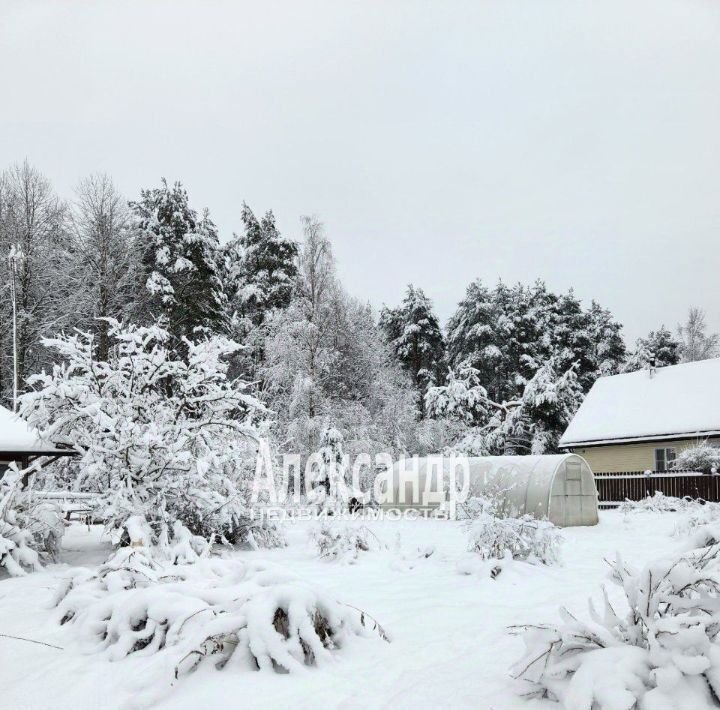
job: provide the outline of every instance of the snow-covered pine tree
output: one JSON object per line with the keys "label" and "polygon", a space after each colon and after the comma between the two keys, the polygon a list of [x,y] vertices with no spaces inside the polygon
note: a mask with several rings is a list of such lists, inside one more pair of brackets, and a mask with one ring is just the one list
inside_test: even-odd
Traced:
{"label": "snow-covered pine tree", "polygon": [[480,374],[473,368],[465,368],[456,375],[451,372],[447,385],[429,388],[426,400],[429,415],[435,417],[447,417],[465,422],[468,427],[457,443],[456,449],[471,455],[540,454],[555,450],[560,437],[582,400],[582,392],[573,366],[564,371],[559,370],[556,361],[551,357],[525,385],[520,396],[510,400],[494,401],[480,382]]}
{"label": "snow-covered pine tree", "polygon": [[678,364],[680,357],[680,343],[674,338],[669,330],[663,325],[656,331],[651,331],[646,338],[638,338],[634,349],[628,356],[622,368],[622,372],[631,372],[652,367],[663,367]]}
{"label": "snow-covered pine tree", "polygon": [[518,284],[510,288],[501,282],[491,291],[478,280],[471,284],[448,324],[448,346],[449,364],[455,369],[471,366],[478,371],[480,380],[492,399],[499,402],[520,396],[525,385],[550,358],[554,359],[556,368],[563,372],[573,365],[583,391],[587,391],[598,376],[616,371],[624,356],[624,349],[619,326],[607,311],[594,302],[586,312],[572,292],[558,295],[549,291],[543,282],[539,281],[529,287]]}
{"label": "snow-covered pine tree", "polygon": [[[573,365],[564,371],[552,357],[541,367],[524,387],[520,406],[512,411],[510,418],[512,424],[513,416],[522,433],[519,437],[511,428],[507,428],[506,445],[513,445],[512,439],[514,434],[520,443],[512,453],[525,453],[540,454],[555,451],[560,438],[581,403],[583,396],[582,388]],[[526,441],[530,443],[522,450]]]}
{"label": "snow-covered pine tree", "polygon": [[495,407],[508,406],[494,402],[489,396],[486,388],[480,384],[480,372],[469,365],[456,371],[450,370],[445,385],[430,387],[427,393],[425,405],[428,416],[436,418],[448,418],[460,420],[469,426],[480,426],[485,423]]}
{"label": "snow-covered pine tree", "polygon": [[[447,331],[447,349],[449,364],[455,370],[465,367],[472,367],[482,376],[492,369],[493,365],[497,364],[502,355],[501,351],[496,342],[496,310],[493,293],[478,279],[467,286],[466,293],[448,322]],[[493,391],[493,396],[499,394]]]}
{"label": "snow-covered pine tree", "polygon": [[501,282],[492,290],[487,289],[479,280],[471,284],[448,324],[448,349],[451,366],[457,370],[471,367],[477,370],[479,379],[492,401],[500,402],[514,399],[521,393],[523,385],[540,365],[543,358],[544,337],[552,330],[551,314],[546,289],[536,287],[532,292],[519,284],[511,288]]}
{"label": "snow-covered pine tree", "polygon": [[396,308],[383,308],[380,317],[380,325],[396,357],[406,371],[410,373],[418,393],[418,408],[422,417],[424,413],[424,398],[429,387],[441,383],[445,374],[445,346],[442,332],[431,302],[421,289],[410,284],[401,305]]}
{"label": "snow-covered pine tree", "polygon": [[243,204],[242,219],[245,230],[243,235],[236,235],[224,248],[227,271],[225,281],[231,311],[257,325],[262,324],[268,309],[285,308],[289,305],[297,272],[298,245],[293,241],[282,236],[276,226],[274,214],[269,210],[259,221],[247,204]]}
{"label": "snow-covered pine tree", "polygon": [[121,529],[128,517],[141,515],[152,527],[156,540],[161,540],[176,520],[201,536],[222,535],[229,539],[243,539],[251,525],[248,506],[264,407],[250,394],[248,384],[227,378],[227,356],[240,346],[221,336],[209,336],[193,341],[185,340],[183,358],[173,353],[170,333],[158,325],[149,327],[125,326],[110,320],[109,336],[112,344],[107,362],[98,360],[96,341],[92,334],[77,333],[43,341],[58,354],[60,362],[49,372],[31,377],[32,390],[21,399],[21,415],[52,441],[74,446],[80,454],[76,462],[75,489],[97,493],[99,513],[112,529]]}
{"label": "snow-covered pine tree", "polygon": [[555,358],[556,368],[562,371],[573,365],[581,390],[587,392],[598,377],[617,373],[625,357],[625,345],[621,334],[622,326],[614,320],[610,312],[593,300],[588,310],[584,310],[572,291],[557,298],[557,311],[553,326],[548,332],[552,333],[553,342],[544,355]]}
{"label": "snow-covered pine tree", "polygon": [[149,324],[163,318],[171,335],[180,343],[183,337],[192,337],[197,328],[203,328],[210,332],[223,332],[226,327],[225,297],[220,268],[220,250],[217,230],[206,211],[200,216],[190,207],[187,193],[179,181],[170,187],[164,178],[161,187],[142,191],[140,200],[130,203],[137,225],[137,237],[142,257],[139,271],[140,287],[136,299],[135,316],[142,322]]}
{"label": "snow-covered pine tree", "polygon": [[[609,311],[593,300],[586,314],[588,335],[591,349],[590,358],[597,374],[605,376],[617,373],[622,365],[626,352],[625,344],[621,333],[622,327],[613,317]],[[583,388],[587,392],[592,383],[582,382]]]}
{"label": "snow-covered pine tree", "polygon": [[651,331],[647,338],[647,344],[655,359],[656,367],[663,367],[680,363],[680,343],[675,339],[670,331],[663,325],[656,331]]}

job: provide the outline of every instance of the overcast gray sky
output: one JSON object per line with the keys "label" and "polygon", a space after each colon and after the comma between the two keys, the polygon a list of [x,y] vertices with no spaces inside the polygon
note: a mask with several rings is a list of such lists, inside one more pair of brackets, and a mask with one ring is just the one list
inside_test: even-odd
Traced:
{"label": "overcast gray sky", "polygon": [[3,0],[0,6],[0,165],[27,158],[50,177],[61,195],[69,197],[79,177],[94,171],[108,171],[128,198],[165,177],[184,181],[196,208],[209,207],[225,238],[238,228],[242,200],[258,212],[273,208],[284,233],[299,238],[299,214],[316,213],[324,220],[335,247],[341,277],[350,292],[377,305],[398,303],[408,281],[424,288],[445,321],[473,278],[526,282],[543,277],[552,289],[574,288],[582,299],[596,298],[624,323],[629,341],[664,322],[673,327],[691,304],[704,307],[712,329],[720,330],[720,6],[719,0],[529,0],[304,2],[169,2],[43,2]]}

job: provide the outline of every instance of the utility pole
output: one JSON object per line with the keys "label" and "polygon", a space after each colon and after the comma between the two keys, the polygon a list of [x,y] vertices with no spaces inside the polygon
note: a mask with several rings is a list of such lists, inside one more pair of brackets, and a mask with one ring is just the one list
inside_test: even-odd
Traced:
{"label": "utility pole", "polygon": [[18,380],[18,359],[17,336],[17,294],[16,287],[17,269],[18,263],[22,261],[23,257],[21,249],[12,244],[8,256],[8,265],[10,273],[10,290],[12,307],[13,329],[13,412],[17,413],[17,404],[19,383]]}

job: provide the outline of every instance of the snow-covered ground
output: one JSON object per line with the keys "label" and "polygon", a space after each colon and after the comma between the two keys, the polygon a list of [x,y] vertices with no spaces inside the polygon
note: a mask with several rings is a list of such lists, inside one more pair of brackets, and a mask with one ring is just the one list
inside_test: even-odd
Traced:
{"label": "snow-covered ground", "polygon": [[[147,659],[127,658],[115,663],[79,652],[68,627],[59,627],[50,602],[54,588],[68,566],[95,566],[110,554],[110,542],[100,536],[100,530],[73,525],[64,539],[63,562],[26,577],[0,580],[0,708],[31,710],[75,710],[79,708],[209,708],[231,699],[239,707],[435,708],[439,707],[508,708],[558,707],[548,701],[526,701],[516,697],[507,668],[523,654],[523,641],[507,633],[508,625],[556,620],[561,604],[585,616],[588,595],[598,595],[600,584],[608,582],[606,560],[619,551],[627,562],[640,564],[683,544],[671,535],[677,518],[676,513],[623,513],[606,510],[595,527],[565,529],[561,566],[541,567],[516,562],[494,580],[457,571],[468,567],[467,536],[461,523],[432,520],[366,522],[388,550],[361,553],[355,565],[319,560],[309,539],[310,522],[288,527],[288,548],[232,553],[248,560],[262,560],[282,565],[344,602],[365,610],[382,624],[393,640],[388,644],[372,639],[361,639],[338,652],[333,667],[311,668],[301,674],[219,671],[206,667],[176,682],[169,666],[165,681],[148,683]],[[63,649],[16,640],[7,635],[37,640]]]}

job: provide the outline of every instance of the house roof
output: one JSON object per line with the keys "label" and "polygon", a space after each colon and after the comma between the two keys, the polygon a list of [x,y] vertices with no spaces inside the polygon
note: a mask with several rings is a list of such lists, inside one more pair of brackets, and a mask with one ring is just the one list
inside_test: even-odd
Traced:
{"label": "house roof", "polygon": [[13,456],[28,455],[67,455],[73,453],[67,449],[59,449],[52,444],[41,439],[38,433],[16,414],[4,407],[0,406],[0,459],[5,457],[9,454]]}
{"label": "house roof", "polygon": [[589,446],[625,442],[714,436],[720,434],[720,358],[660,368],[653,372],[646,370],[600,378],[596,381],[560,440],[560,447]]}

